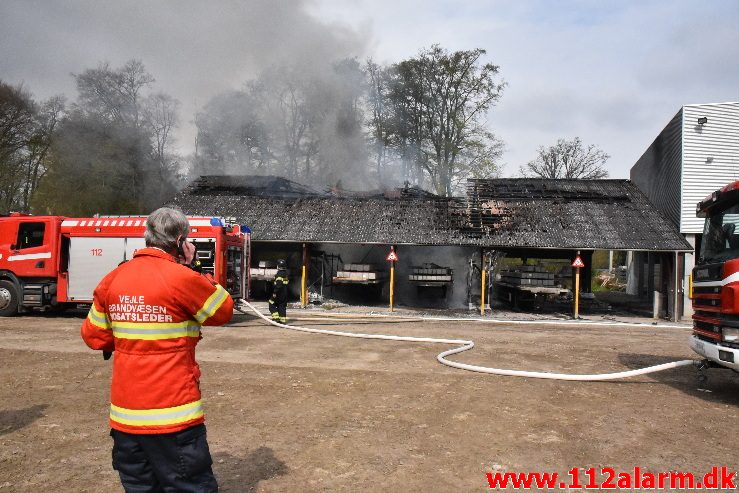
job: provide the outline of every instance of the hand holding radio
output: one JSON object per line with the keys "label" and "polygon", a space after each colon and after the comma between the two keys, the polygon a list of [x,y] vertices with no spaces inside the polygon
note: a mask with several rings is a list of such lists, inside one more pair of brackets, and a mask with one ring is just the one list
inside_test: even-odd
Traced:
{"label": "hand holding radio", "polygon": [[182,264],[187,265],[191,265],[195,256],[196,249],[193,243],[187,241],[187,239],[180,237],[178,240],[178,259]]}

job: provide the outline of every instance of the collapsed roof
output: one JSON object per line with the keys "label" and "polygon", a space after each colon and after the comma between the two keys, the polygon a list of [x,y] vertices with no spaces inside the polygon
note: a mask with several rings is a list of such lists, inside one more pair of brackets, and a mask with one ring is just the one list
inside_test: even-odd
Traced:
{"label": "collapsed roof", "polygon": [[318,191],[279,177],[202,176],[173,198],[169,204],[179,206],[186,214],[235,218],[238,223],[250,225],[253,240],[320,243],[358,243],[440,245],[474,245],[495,248],[595,249],[673,251],[693,251],[675,228],[629,180],[468,179],[466,197],[444,198],[413,187],[383,191],[356,193],[336,190]]}

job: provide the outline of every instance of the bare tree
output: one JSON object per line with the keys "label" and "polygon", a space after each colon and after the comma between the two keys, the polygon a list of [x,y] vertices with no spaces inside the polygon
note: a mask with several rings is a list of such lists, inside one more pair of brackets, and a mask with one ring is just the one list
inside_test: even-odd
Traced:
{"label": "bare tree", "polygon": [[604,166],[610,156],[594,145],[584,146],[578,136],[571,140],[559,139],[556,144],[546,148],[542,146],[538,149],[538,157],[520,168],[520,172],[523,176],[556,179],[600,179],[608,177],[608,172]]}
{"label": "bare tree", "polygon": [[375,165],[378,184],[382,186],[385,182],[383,171],[386,165],[389,149],[393,142],[395,132],[393,126],[392,101],[390,97],[390,90],[391,78],[389,72],[369,59],[364,67],[368,80],[368,91],[366,96],[369,112],[367,123],[371,142],[374,148],[375,156]]}
{"label": "bare tree", "polygon": [[172,131],[178,126],[178,115],[179,101],[169,95],[160,92],[147,97],[143,106],[143,118],[151,138],[153,157],[158,166],[158,175],[159,195],[163,195],[176,179],[178,162],[171,151],[172,139]]}
{"label": "bare tree", "polygon": [[164,168],[168,167],[167,155],[172,143],[172,131],[178,126],[178,115],[179,101],[168,95],[163,93],[157,93],[147,98],[144,107],[144,114],[146,123],[151,133],[153,142],[155,159],[159,162],[161,167]]}
{"label": "bare tree", "polygon": [[137,60],[130,60],[124,66],[117,69],[111,69],[108,63],[102,63],[95,69],[89,69],[78,75],[73,74],[76,81],[79,95],[77,107],[88,113],[93,113],[100,117],[113,123],[128,125],[138,128],[141,124],[142,98],[141,94],[144,89],[152,84],[156,80],[146,70],[141,61]]}

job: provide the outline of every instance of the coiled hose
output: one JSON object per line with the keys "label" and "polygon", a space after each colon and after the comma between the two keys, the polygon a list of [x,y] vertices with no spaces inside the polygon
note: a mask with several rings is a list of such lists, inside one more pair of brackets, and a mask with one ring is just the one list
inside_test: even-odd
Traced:
{"label": "coiled hose", "polygon": [[[365,339],[446,344],[460,346],[437,354],[437,359],[441,364],[451,367],[481,373],[532,378],[574,381],[600,381],[620,379],[652,373],[695,364],[695,360],[682,360],[634,370],[601,374],[589,374],[581,375],[492,368],[468,364],[447,360],[446,357],[466,351],[474,348],[474,342],[470,340],[386,335],[378,334],[365,334],[294,326],[280,323],[270,319],[248,302],[241,300],[241,303],[250,309],[258,316],[270,324],[282,328],[302,332]],[[235,307],[239,312],[246,313],[239,308]]]}

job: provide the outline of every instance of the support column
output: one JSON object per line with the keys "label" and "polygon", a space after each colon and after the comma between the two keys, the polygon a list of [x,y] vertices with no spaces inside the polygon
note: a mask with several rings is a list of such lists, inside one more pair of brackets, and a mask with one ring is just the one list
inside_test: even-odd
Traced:
{"label": "support column", "polygon": [[627,275],[627,283],[626,290],[627,294],[634,295],[638,295],[639,293],[638,287],[639,285],[638,273],[636,259],[638,259],[638,255],[635,255],[635,252],[631,251],[627,251],[626,257]]}
{"label": "support column", "polygon": [[681,268],[681,255],[677,252],[674,253],[673,286],[673,304],[672,321],[675,322],[679,321],[681,317],[681,303],[682,297],[680,292]]}
{"label": "support column", "polygon": [[[634,261],[636,264],[636,270],[637,274],[636,279],[636,295],[640,298],[644,298],[647,288],[645,285],[645,261],[648,255],[644,252],[636,252],[634,257]],[[651,292],[647,297],[647,299],[651,300]]]}
{"label": "support column", "polygon": [[652,298],[654,291],[655,287],[654,280],[654,254],[651,252],[647,252],[647,292],[650,298]]}
{"label": "support column", "polygon": [[580,281],[581,285],[581,292],[592,293],[592,265],[593,251],[584,251],[581,257],[585,263],[585,267],[581,269],[581,277]]}
{"label": "support column", "polygon": [[301,287],[300,291],[300,295],[301,307],[304,308],[307,306],[308,300],[307,286],[308,282],[309,268],[310,263],[309,250],[309,245],[303,242],[302,264]]}
{"label": "support column", "polygon": [[690,297],[690,285],[692,278],[692,273],[697,255],[695,251],[696,243],[696,234],[686,234],[685,238],[689,244],[693,247],[693,252],[683,254],[683,268],[681,272],[683,276],[682,280],[683,294],[682,298],[683,302],[683,306],[682,315],[687,318],[692,317],[693,313],[692,301]]}
{"label": "support column", "polygon": [[[394,311],[395,295],[395,260],[391,260],[390,273],[389,298],[390,312]],[[397,251],[395,245],[391,245],[391,252]]]}

